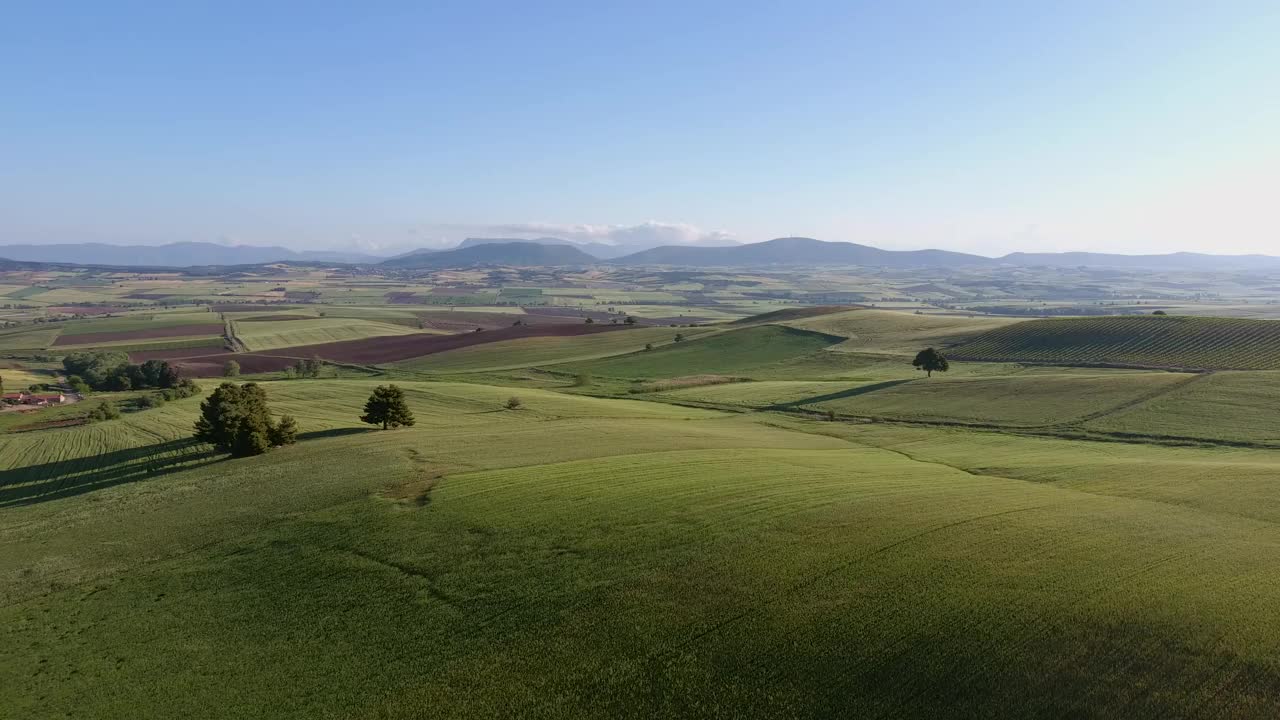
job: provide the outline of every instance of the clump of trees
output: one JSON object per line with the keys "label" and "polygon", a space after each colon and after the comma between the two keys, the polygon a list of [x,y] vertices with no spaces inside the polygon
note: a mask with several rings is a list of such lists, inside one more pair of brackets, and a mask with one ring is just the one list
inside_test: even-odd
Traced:
{"label": "clump of trees", "polygon": [[63,366],[68,378],[68,383],[75,387],[78,381],[93,390],[123,391],[132,389],[171,388],[179,386],[182,380],[177,368],[163,360],[149,360],[140,364],[130,363],[127,354],[116,351],[86,351],[71,353],[63,358]]}
{"label": "clump of trees", "polygon": [[325,363],[317,355],[310,358],[298,360],[290,369],[293,371],[291,377],[306,378],[319,378]]}
{"label": "clump of trees", "polygon": [[940,352],[934,348],[930,347],[919,352],[915,357],[912,364],[916,369],[926,371],[928,377],[931,377],[933,371],[944,372],[949,371],[949,363],[946,357]]}
{"label": "clump of trees", "polygon": [[367,401],[360,421],[375,425],[381,425],[383,430],[405,426],[412,426],[416,423],[414,417],[407,405],[403,390],[394,384],[377,386]]}
{"label": "clump of trees", "polygon": [[114,404],[108,401],[104,400],[88,412],[87,419],[91,422],[97,422],[120,418],[120,411]]}
{"label": "clump of trees", "polygon": [[236,457],[244,457],[262,454],[272,447],[293,444],[297,438],[296,421],[288,415],[282,416],[279,422],[273,422],[265,391],[255,383],[236,384],[224,381],[201,405],[201,416],[196,420],[194,437]]}

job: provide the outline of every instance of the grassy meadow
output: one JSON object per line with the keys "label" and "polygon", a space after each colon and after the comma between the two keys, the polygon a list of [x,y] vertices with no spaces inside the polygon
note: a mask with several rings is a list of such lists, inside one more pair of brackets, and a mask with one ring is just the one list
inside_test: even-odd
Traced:
{"label": "grassy meadow", "polygon": [[[943,279],[629,270],[630,276],[515,277],[498,287],[481,271],[453,271],[430,278],[335,279],[324,272],[280,269],[277,276],[184,281],[116,276],[68,289],[51,273],[25,303],[55,292],[158,303],[138,295],[218,297],[222,310],[122,309],[108,317],[0,327],[0,363],[6,385],[31,376],[51,380],[67,336],[94,338],[86,346],[156,345],[185,339],[123,335],[226,319],[246,349],[297,352],[311,344],[417,333],[425,312],[476,318],[476,325],[557,299],[581,311],[737,319],[707,327],[637,327],[575,337],[530,337],[471,345],[380,367],[327,368],[324,379],[238,378],[262,381],[272,412],[297,418],[299,443],[234,460],[190,439],[201,396],[140,410],[142,391],[93,393],[85,404],[0,418],[0,717],[559,718],[1272,718],[1280,715],[1280,532],[1280,372],[1255,370],[1202,372],[1076,367],[1081,337],[1058,332],[1068,321],[998,317],[928,303],[990,303],[1010,286]],[[415,426],[383,431],[358,420],[370,392],[389,381],[402,386]],[[909,364],[920,346],[983,348],[1018,342],[1028,355],[986,354],[928,378]],[[906,311],[799,305],[786,293],[890,302]],[[121,418],[42,430],[36,420],[76,419],[100,400],[122,406]],[[1114,348],[1164,362],[1170,352],[1145,334],[1124,348],[1121,330],[1106,330]],[[1208,339],[1194,351],[1220,365],[1256,351]],[[1223,329],[1212,319],[1166,327]],[[221,379],[199,380],[206,395]]]}

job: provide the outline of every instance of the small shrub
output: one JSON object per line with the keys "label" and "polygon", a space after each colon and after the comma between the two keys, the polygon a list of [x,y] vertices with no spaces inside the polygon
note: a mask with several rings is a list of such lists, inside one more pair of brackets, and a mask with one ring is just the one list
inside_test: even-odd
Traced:
{"label": "small shrub", "polygon": [[512,396],[505,402],[504,407],[509,410],[514,410],[518,409],[523,406],[522,402],[518,397]]}

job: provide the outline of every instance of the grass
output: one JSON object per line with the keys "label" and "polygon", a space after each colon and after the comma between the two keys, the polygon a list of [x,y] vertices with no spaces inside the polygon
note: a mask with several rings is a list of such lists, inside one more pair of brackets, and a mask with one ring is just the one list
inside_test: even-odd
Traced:
{"label": "grass", "polygon": [[912,313],[870,309],[860,309],[785,322],[790,326],[847,338],[844,342],[834,346],[833,350],[869,353],[913,354],[926,346],[945,348],[984,332],[1019,322],[1015,319],[957,315],[917,315]]}
{"label": "grass", "polygon": [[624,378],[664,378],[697,375],[737,375],[762,366],[802,357],[838,342],[838,338],[816,333],[773,325],[768,325],[718,333],[710,336],[617,357],[558,366],[557,370],[573,373],[583,372],[594,375]]}
{"label": "grass", "polygon": [[[0,717],[257,717],[268,707],[273,717],[696,717],[1273,718],[1280,713],[1280,578],[1274,571],[1280,521],[1277,372],[1174,373],[956,361],[951,372],[926,379],[895,352],[938,328],[904,327],[897,318],[859,353],[833,350],[845,335],[767,324],[720,330],[644,353],[627,350],[648,328],[552,342],[514,341],[443,354],[450,382],[401,379],[416,426],[382,433],[357,420],[374,386],[409,375],[264,382],[272,409],[298,418],[302,442],[255,458],[229,460],[187,440],[200,397],[85,426],[0,436]],[[1092,437],[1191,437],[1259,443],[1257,447],[1175,446],[1068,438],[1069,432]],[[767,410],[782,406],[827,409],[886,422],[831,422]],[[700,375],[750,376],[754,381],[667,389],[676,379]],[[613,399],[585,393],[624,393],[638,377],[663,390]],[[236,322],[283,333],[312,320]],[[596,376],[589,389],[567,386],[577,372]],[[842,313],[787,322],[853,322]]]}
{"label": "grass", "polygon": [[[977,433],[743,418],[645,403],[524,393],[530,413],[492,409],[509,389],[419,382],[410,389],[420,426],[393,432],[339,432],[367,382],[272,383],[272,402],[296,412],[330,413],[301,445],[246,460],[145,460],[121,445],[148,452],[161,439],[122,436],[179,423],[122,420],[58,433],[78,437],[68,445],[122,467],[151,463],[150,475],[55,501],[2,508],[0,642],[16,650],[0,657],[0,711],[25,718],[83,712],[99,718],[184,715],[248,716],[267,706],[279,717],[479,717],[515,714],[548,717],[760,716],[1043,717],[1270,717],[1276,709],[1280,629],[1262,609],[1280,602],[1270,560],[1280,548],[1280,503],[1263,493],[1263,477],[1278,468],[1270,453],[1126,446],[1084,453],[1079,443]],[[1186,486],[1223,487],[1249,465],[1260,503],[1186,491]],[[1149,462],[1185,488],[1173,500],[1159,483],[1132,483],[1135,471]]]}
{"label": "grass", "polygon": [[672,343],[676,333],[681,332],[689,339],[715,331],[705,329],[634,328],[630,330],[569,338],[551,337],[528,338],[477,345],[394,364],[397,368],[409,370],[438,373],[486,372],[534,366],[550,366],[562,363],[596,359],[635,352],[642,349],[647,342],[658,346]]}
{"label": "grass", "polygon": [[1173,389],[1196,377],[1183,374],[1154,372],[1140,375],[1076,374],[1050,375],[1046,374],[987,378],[918,378],[875,383],[792,403],[821,411],[832,410],[838,414],[922,421],[978,423],[1015,427],[1034,427],[1069,424],[1112,411],[1125,405]]}
{"label": "grass", "polygon": [[1030,321],[991,331],[959,346],[953,353],[955,357],[981,360],[1028,361],[1062,364],[1112,364],[1178,368],[1258,370],[1280,369],[1280,322],[1265,320],[1163,316],[1124,316]]}
{"label": "grass", "polygon": [[288,347],[348,340],[356,340],[374,337],[413,334],[421,331],[401,325],[361,319],[333,318],[328,317],[302,320],[245,322],[233,322],[236,336],[251,351],[269,350]]}
{"label": "grass", "polygon": [[1124,412],[1112,414],[1089,423],[1085,427],[1094,430],[1142,435],[1196,438],[1237,442],[1256,442],[1280,445],[1280,424],[1275,422],[1276,407],[1280,407],[1280,372],[1221,372],[1203,376],[1197,382]]}

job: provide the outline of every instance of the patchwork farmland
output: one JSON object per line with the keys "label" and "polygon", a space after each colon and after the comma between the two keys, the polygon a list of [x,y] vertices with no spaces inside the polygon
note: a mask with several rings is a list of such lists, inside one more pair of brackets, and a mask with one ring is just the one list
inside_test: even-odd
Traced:
{"label": "patchwork farmland", "polygon": [[[912,302],[899,309],[785,303],[744,292],[789,292],[773,274],[651,272],[504,288],[468,272],[439,277],[441,294],[401,278],[349,282],[290,269],[266,281],[150,280],[77,287],[86,296],[156,295],[124,310],[0,327],[0,374],[8,384],[63,384],[60,357],[73,348],[127,353],[130,361],[167,360],[202,386],[195,396],[159,401],[155,390],[89,391],[85,403],[0,415],[0,646],[0,716],[124,718],[184,716],[373,717],[983,717],[1270,718],[1280,714],[1280,582],[1269,567],[1280,546],[1280,372],[1265,369],[1273,320],[1136,316],[1032,319],[988,315]],[[298,443],[235,459],[192,439],[192,425],[232,359],[263,390],[272,415],[296,420]],[[375,387],[396,383],[417,423],[385,432],[360,420]],[[927,377],[910,363],[928,345],[950,356],[950,370]],[[823,298],[888,281],[867,277],[842,285],[825,276],[809,287]],[[896,281],[928,295],[951,284]],[[304,378],[292,367],[316,357],[322,370]],[[465,289],[475,302],[439,305],[447,301]],[[89,416],[109,404],[119,417]]]}

